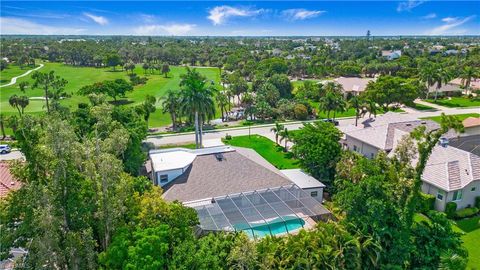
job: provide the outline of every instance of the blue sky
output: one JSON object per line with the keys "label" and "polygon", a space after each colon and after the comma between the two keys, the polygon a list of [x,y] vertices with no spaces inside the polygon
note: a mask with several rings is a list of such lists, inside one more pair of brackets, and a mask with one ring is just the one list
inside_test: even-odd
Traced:
{"label": "blue sky", "polygon": [[20,1],[2,1],[0,3],[0,34],[83,34],[106,35],[187,35],[216,36],[220,35],[235,36],[283,36],[364,35],[368,29],[374,35],[480,35],[480,1],[310,1],[306,2],[296,1],[250,1],[246,2],[226,1],[192,1],[188,2],[178,1],[149,1],[145,2],[113,1],[63,1],[59,2],[37,1],[32,2]]}

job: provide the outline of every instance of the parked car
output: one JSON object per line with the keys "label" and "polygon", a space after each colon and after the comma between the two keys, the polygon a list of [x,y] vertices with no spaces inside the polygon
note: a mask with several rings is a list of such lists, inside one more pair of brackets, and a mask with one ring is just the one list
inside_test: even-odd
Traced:
{"label": "parked car", "polygon": [[337,120],[333,119],[323,119],[324,122],[326,122],[334,124],[336,126],[340,125],[339,124],[339,122]]}
{"label": "parked car", "polygon": [[0,145],[0,153],[3,154],[10,153],[11,151],[11,149],[9,145]]}

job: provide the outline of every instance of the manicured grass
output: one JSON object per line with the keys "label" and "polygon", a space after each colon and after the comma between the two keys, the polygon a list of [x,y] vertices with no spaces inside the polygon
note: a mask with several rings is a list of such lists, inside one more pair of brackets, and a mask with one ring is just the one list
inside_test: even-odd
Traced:
{"label": "manicured grass", "polygon": [[35,67],[27,66],[26,66],[22,69],[20,66],[12,64],[8,64],[7,68],[0,72],[0,85],[3,85],[9,83],[13,77],[18,76],[28,71],[29,70],[34,68]]}
{"label": "manicured grass", "polygon": [[469,255],[469,259],[467,267],[467,269],[479,269],[480,267],[480,229],[476,229],[476,230],[468,233],[462,236],[462,240],[464,241],[463,245],[468,251]]}
{"label": "manicured grass", "polygon": [[432,107],[421,104],[415,103],[414,104],[413,106],[409,106],[412,108],[420,111],[426,111],[430,110],[435,111],[436,109]]}
{"label": "manicured grass", "polygon": [[[458,114],[453,116],[456,116],[461,121],[469,117],[480,117],[480,114],[478,113],[470,113],[468,114]],[[420,118],[423,119],[427,119],[432,120],[436,122],[440,123],[441,119],[441,116],[432,116],[434,117],[430,117]]]}
{"label": "manicured grass", "polygon": [[159,149],[164,149],[179,148],[196,149],[196,147],[195,143],[189,143],[187,144],[177,144],[163,145],[159,147],[157,148]]}
{"label": "manicured grass", "polygon": [[240,136],[234,137],[229,140],[224,140],[224,143],[234,146],[249,148],[254,150],[274,166],[279,169],[286,169],[299,168],[297,159],[292,158],[292,154],[290,152],[284,153],[282,147],[278,146],[268,138],[258,135],[251,135],[250,138],[247,134],[246,136]]}
{"label": "manicured grass", "polygon": [[470,99],[466,97],[453,97],[450,99],[447,98],[443,99],[437,99],[436,103],[434,99],[430,99],[426,100],[428,102],[437,104],[442,106],[451,107],[469,107],[480,106],[480,99]]}
{"label": "manicured grass", "polygon": [[[479,269],[480,263],[480,250],[479,246],[480,240],[480,217],[475,217],[464,219],[458,221],[452,222],[452,229],[456,232],[462,233],[463,246],[468,250],[469,255],[469,259],[467,269]],[[427,221],[428,223],[429,218],[422,214],[417,213],[414,217],[415,222]]]}
{"label": "manicured grass", "polygon": [[[54,70],[56,75],[60,76],[68,81],[65,91],[73,96],[61,101],[62,104],[74,109],[79,102],[88,102],[88,98],[76,94],[81,87],[100,81],[122,78],[128,81],[128,76],[126,72],[118,70],[114,72],[109,68],[77,67],[70,66],[59,63],[45,63],[45,66],[39,71],[44,72],[48,72]],[[133,92],[127,93],[126,98],[131,103],[127,106],[133,106],[139,104],[144,101],[146,95],[152,95],[158,98],[162,97],[168,89],[175,90],[179,90],[180,75],[186,73],[186,67],[170,66],[169,78],[164,78],[164,75],[154,74],[144,75],[143,69],[138,65],[134,71],[140,76],[145,76],[149,78],[146,84],[135,86]],[[10,106],[8,102],[9,97],[15,94],[19,95],[24,93],[21,93],[18,87],[18,83],[24,81],[32,82],[31,75],[18,79],[17,84],[7,87],[2,88],[0,92],[0,105],[3,113],[15,112],[15,109]],[[168,125],[170,122],[170,115],[161,113],[161,100],[157,104],[157,111],[151,115],[149,125],[153,127]],[[218,68],[200,68],[197,70],[209,80],[213,80],[218,86],[219,78],[219,72]],[[30,100],[30,105],[24,110],[28,113],[44,111],[44,100]],[[25,95],[32,97],[40,97],[44,95],[40,89],[27,89]]]}

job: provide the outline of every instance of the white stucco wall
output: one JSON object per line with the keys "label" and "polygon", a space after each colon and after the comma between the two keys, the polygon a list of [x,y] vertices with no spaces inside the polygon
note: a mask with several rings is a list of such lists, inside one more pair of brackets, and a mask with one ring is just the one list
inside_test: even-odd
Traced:
{"label": "white stucco wall", "polygon": [[379,151],[379,149],[375,147],[365,143],[359,140],[348,135],[346,135],[346,144],[347,148],[351,151],[355,151],[354,149],[356,145],[356,152],[357,152],[363,155],[368,158],[371,158],[375,156]]}
{"label": "white stucco wall", "polygon": [[[462,189],[462,196],[461,200],[454,201],[457,205],[457,209],[462,209],[468,207],[473,207],[475,203],[475,198],[480,195],[480,181],[474,181]],[[437,197],[438,192],[440,189],[425,182],[422,185],[422,192],[432,195],[436,197],[435,204],[435,210],[444,211],[446,203],[453,201],[453,198],[455,191],[445,192],[444,190],[444,196],[443,200],[439,200]],[[473,187],[475,189],[472,191]]]}
{"label": "white stucco wall", "polygon": [[[189,165],[184,168],[176,169],[172,170],[160,171],[156,171],[154,175],[155,175],[156,183],[154,180],[154,184],[156,184],[162,187],[167,184],[169,183],[181,175],[188,169]],[[161,175],[168,175],[168,181],[166,182],[161,183],[160,178]]]}
{"label": "white stucco wall", "polygon": [[315,199],[321,203],[323,200],[323,188],[304,188],[306,189],[302,189],[308,194],[311,195],[311,193],[316,191],[317,192],[317,196],[315,197],[311,196]]}
{"label": "white stucco wall", "polygon": [[472,127],[466,128],[464,129],[464,133],[458,134],[462,137],[470,136],[475,135],[480,135],[480,126],[476,126],[478,127]]}

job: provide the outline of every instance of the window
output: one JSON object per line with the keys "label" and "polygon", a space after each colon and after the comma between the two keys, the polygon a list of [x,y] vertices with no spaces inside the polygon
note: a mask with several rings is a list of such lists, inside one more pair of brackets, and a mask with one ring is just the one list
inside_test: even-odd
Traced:
{"label": "window", "polygon": [[375,158],[374,157],[374,153],[371,153],[370,156],[371,159]]}
{"label": "window", "polygon": [[160,181],[161,183],[165,183],[168,182],[168,175],[160,175]]}
{"label": "window", "polygon": [[462,190],[458,190],[454,192],[453,197],[453,201],[460,201],[462,198]]}
{"label": "window", "polygon": [[475,192],[476,191],[476,187],[472,187],[471,190],[471,192]]}
{"label": "window", "polygon": [[444,192],[439,190],[437,193],[437,199],[443,201],[444,193]]}
{"label": "window", "polygon": [[318,196],[318,192],[316,191],[312,191],[311,193],[311,197],[317,197]]}
{"label": "window", "polygon": [[353,150],[356,151],[357,151],[357,146],[355,145],[353,145]]}

